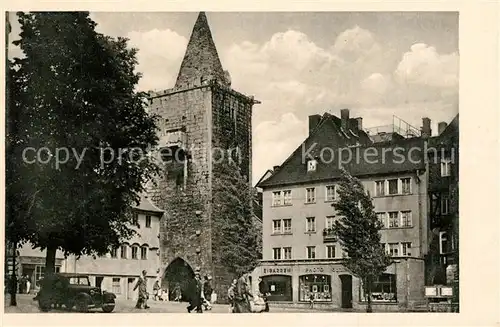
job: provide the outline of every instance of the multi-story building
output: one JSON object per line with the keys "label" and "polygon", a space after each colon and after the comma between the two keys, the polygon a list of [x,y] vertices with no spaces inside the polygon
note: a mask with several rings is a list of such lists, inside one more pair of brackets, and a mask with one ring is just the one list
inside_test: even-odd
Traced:
{"label": "multi-story building", "polygon": [[150,197],[157,206],[165,210],[164,224],[160,226],[161,263],[163,278],[163,287],[171,289],[173,285],[182,284],[193,275],[193,271],[198,267],[203,275],[212,275],[215,293],[224,298],[233,277],[229,273],[231,263],[221,259],[220,243],[212,227],[218,218],[213,212],[214,186],[221,180],[214,168],[222,155],[224,161],[230,156],[239,164],[233,169],[238,169],[251,186],[251,127],[252,107],[256,102],[253,97],[244,95],[232,89],[228,72],[223,70],[208,24],[206,15],[202,12],[198,15],[174,87],[160,92],[151,92],[149,111],[161,117],[158,125],[160,132],[159,150],[163,159],[161,176],[156,185],[148,188]]}
{"label": "multi-story building", "polygon": [[390,133],[379,132],[375,135],[369,135],[363,130],[361,118],[349,119],[349,110],[343,109],[340,118],[327,113],[309,117],[309,137],[285,161],[256,186],[263,189],[263,260],[253,273],[252,279],[263,278],[270,287],[270,300],[306,305],[313,296],[316,304],[343,308],[362,307],[367,303],[360,281],[342,265],[343,251],[332,231],[332,226],[337,217],[332,203],[337,200],[336,185],[339,180],[341,166],[359,179],[372,196],[376,212],[384,226],[380,233],[387,252],[393,257],[393,262],[372,286],[372,303],[380,310],[395,311],[402,307],[411,307],[424,301],[424,257],[428,250],[428,206],[427,198],[428,176],[423,146],[431,134],[429,118],[424,118],[421,132],[409,126],[402,131],[393,129]]}
{"label": "multi-story building", "polygon": [[148,288],[151,292],[155,281],[158,277],[160,267],[159,240],[160,223],[163,215],[163,211],[152,204],[147,197],[142,197],[138,206],[132,207],[134,220],[133,223],[136,234],[129,240],[125,242],[118,248],[114,249],[105,255],[100,257],[84,256],[79,257],[71,256],[66,259],[64,266],[66,272],[75,272],[89,275],[91,284],[115,293],[119,299],[135,299],[137,295],[137,291],[132,291],[138,278],[143,270],[147,270],[148,284]]}

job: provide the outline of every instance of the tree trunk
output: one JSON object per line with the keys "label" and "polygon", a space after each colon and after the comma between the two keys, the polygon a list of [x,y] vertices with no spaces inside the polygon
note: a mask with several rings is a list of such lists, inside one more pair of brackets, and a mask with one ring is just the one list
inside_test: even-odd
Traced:
{"label": "tree trunk", "polygon": [[17,279],[16,262],[17,248],[17,244],[15,241],[12,245],[12,275],[8,287],[9,285],[10,299],[10,306],[17,306],[17,301],[16,297],[17,289]]}
{"label": "tree trunk", "polygon": [[374,312],[372,311],[371,300],[371,295],[372,291],[371,286],[371,279],[372,278],[368,277],[366,279],[366,289],[365,293],[367,297],[367,305],[366,312],[369,313]]}
{"label": "tree trunk", "polygon": [[57,248],[56,247],[51,245],[52,246],[47,247],[46,257],[45,274],[46,275],[52,275],[55,271],[55,261]]}

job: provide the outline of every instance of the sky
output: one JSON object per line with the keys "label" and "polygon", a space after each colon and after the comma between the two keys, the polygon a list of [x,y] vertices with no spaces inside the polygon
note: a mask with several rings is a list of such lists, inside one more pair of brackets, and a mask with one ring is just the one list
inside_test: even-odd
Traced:
{"label": "sky", "polygon": [[[433,134],[437,133],[437,122],[450,122],[458,112],[459,76],[459,59],[458,12],[294,12],[290,13],[268,12],[207,12],[207,17],[223,67],[230,72],[233,89],[254,97],[262,103],[254,106],[252,122],[253,130],[253,181],[257,182],[266,170],[282,163],[302,142],[308,135],[308,116],[327,112],[339,116],[341,108],[349,108],[351,117],[363,117],[363,128],[392,124],[394,114],[417,128],[421,128],[423,116],[432,119]],[[97,22],[97,31],[108,35],[127,37],[131,46],[139,49],[137,70],[144,74],[137,88],[144,91],[165,89],[173,87],[190,34],[198,13],[194,12],[145,12],[141,13],[93,12],[90,17]],[[20,28],[15,16],[11,14],[12,28],[11,38],[15,40]],[[11,47],[9,57],[19,55],[19,50]]]}

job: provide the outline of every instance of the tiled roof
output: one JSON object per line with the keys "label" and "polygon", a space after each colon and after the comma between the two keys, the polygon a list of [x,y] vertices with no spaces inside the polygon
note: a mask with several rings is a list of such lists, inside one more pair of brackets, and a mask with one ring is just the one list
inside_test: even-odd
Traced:
{"label": "tiled roof", "polygon": [[[423,138],[394,139],[389,142],[372,143],[364,132],[359,133],[359,140],[364,141],[360,147],[347,147],[353,144],[356,139],[347,139],[343,134],[339,133],[339,127],[335,119],[325,119],[313,132],[292,154],[273,175],[256,186],[264,188],[283,185],[304,183],[323,180],[335,179],[340,177],[340,167],[342,166],[355,176],[389,174],[410,171],[424,168],[424,142]],[[316,171],[307,172],[307,162],[303,160],[308,158],[302,154],[308,153],[318,161]],[[313,151],[307,151],[312,147]],[[409,151],[413,148],[418,150]],[[348,160],[350,155],[352,160]],[[333,152],[333,160],[331,155]]]}
{"label": "tiled roof", "polygon": [[138,206],[133,206],[134,209],[143,211],[159,213],[159,214],[163,214],[164,211],[157,207],[145,196],[141,196],[140,202]]}

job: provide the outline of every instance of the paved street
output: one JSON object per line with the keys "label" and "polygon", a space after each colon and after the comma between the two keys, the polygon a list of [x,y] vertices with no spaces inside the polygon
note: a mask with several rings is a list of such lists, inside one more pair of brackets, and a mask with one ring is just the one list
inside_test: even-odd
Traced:
{"label": "paved street", "polygon": [[[167,302],[161,302],[149,301],[150,309],[144,310],[136,309],[134,301],[126,300],[122,301],[118,301],[114,313],[187,313],[186,309],[187,303]],[[9,295],[6,296],[4,306],[5,313],[40,313],[37,302],[32,300],[35,295],[29,295],[23,294],[17,296],[17,307],[13,307],[9,306]],[[312,310],[308,310],[296,308],[279,308],[271,306],[271,311],[275,313],[280,312],[307,312]],[[218,305],[216,303],[211,311],[206,311],[207,314],[216,313],[227,313],[229,309],[228,305]],[[52,310],[49,312],[71,313],[63,309],[61,310]],[[102,314],[102,310],[97,310],[97,309],[90,312]],[[314,312],[323,312],[319,310],[314,310]]]}

